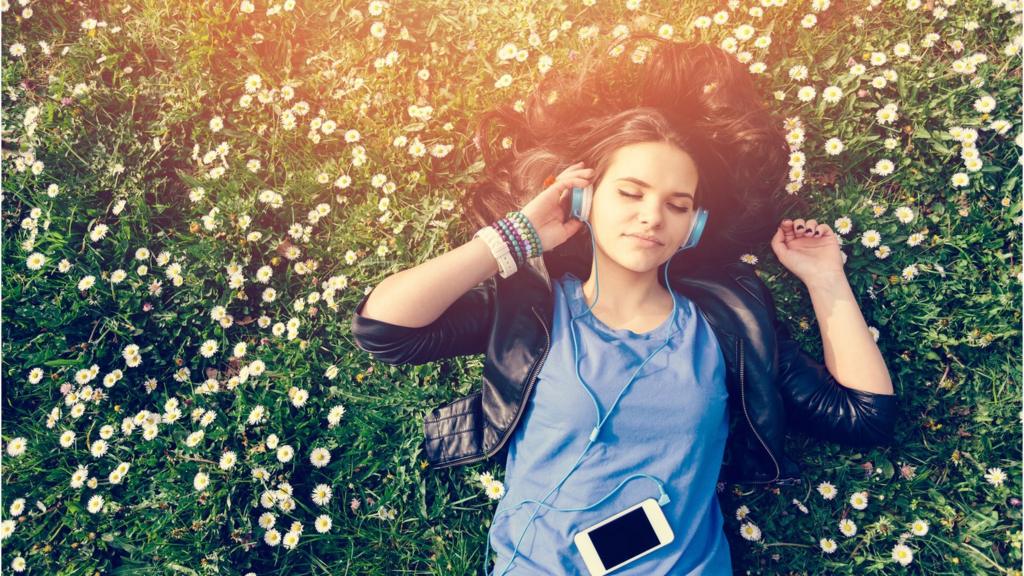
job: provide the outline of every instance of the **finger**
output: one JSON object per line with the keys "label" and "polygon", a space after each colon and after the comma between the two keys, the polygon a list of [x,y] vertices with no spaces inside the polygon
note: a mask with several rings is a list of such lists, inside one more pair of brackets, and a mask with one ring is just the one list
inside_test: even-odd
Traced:
{"label": "finger", "polygon": [[784,248],[785,243],[788,239],[786,233],[780,225],[771,239],[770,244],[776,249]]}
{"label": "finger", "polygon": [[789,241],[795,238],[794,224],[794,220],[790,219],[786,219],[782,221],[781,228],[783,232],[785,241]]}
{"label": "finger", "polygon": [[579,162],[568,167],[561,172],[559,176],[564,176],[572,173],[584,170],[593,170],[590,168],[584,168],[582,162]]}
{"label": "finger", "polygon": [[590,183],[588,179],[581,177],[573,177],[569,178],[563,178],[556,180],[548,189],[561,191],[566,190],[571,191],[572,187],[586,188]]}
{"label": "finger", "polygon": [[590,168],[582,168],[564,172],[557,178],[562,179],[580,177],[586,177],[588,178],[593,176],[594,170]]}
{"label": "finger", "polygon": [[550,188],[545,191],[557,204],[562,202],[570,205],[574,186],[585,190],[590,184],[589,180],[578,178],[577,179],[556,181]]}
{"label": "finger", "polygon": [[805,223],[804,219],[800,218],[793,219],[793,228],[795,233],[799,235],[803,233],[804,228],[805,230]]}
{"label": "finger", "polygon": [[832,231],[830,227],[826,224],[818,224],[815,229],[814,236],[817,237],[828,237],[832,235]]}
{"label": "finger", "polygon": [[805,222],[804,227],[805,225],[803,233],[807,237],[812,236],[814,232],[817,225],[817,220],[811,219]]}

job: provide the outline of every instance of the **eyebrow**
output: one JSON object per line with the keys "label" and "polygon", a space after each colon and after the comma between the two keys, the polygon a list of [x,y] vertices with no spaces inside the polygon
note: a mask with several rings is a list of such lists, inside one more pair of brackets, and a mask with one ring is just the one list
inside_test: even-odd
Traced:
{"label": "eyebrow", "polygon": [[[629,182],[634,183],[644,188],[652,188],[652,186],[645,182],[639,179],[632,177],[625,177],[615,180],[618,181],[625,181]],[[693,200],[694,196],[687,192],[672,192],[670,195],[674,197],[687,197]]]}

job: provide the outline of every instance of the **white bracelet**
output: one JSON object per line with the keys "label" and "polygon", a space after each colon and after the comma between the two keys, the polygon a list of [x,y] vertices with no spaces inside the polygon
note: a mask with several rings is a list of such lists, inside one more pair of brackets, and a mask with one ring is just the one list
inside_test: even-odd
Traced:
{"label": "white bracelet", "polygon": [[503,278],[507,278],[516,272],[517,268],[514,258],[511,255],[507,245],[496,230],[491,225],[478,230],[474,237],[481,237],[489,247],[499,266],[499,275]]}
{"label": "white bracelet", "polygon": [[499,270],[499,274],[502,278],[506,278],[517,272],[517,266],[515,260],[510,254],[508,246],[496,230],[491,226],[486,226],[475,233],[474,238],[479,237],[483,239],[490,249],[492,254],[498,262]]}

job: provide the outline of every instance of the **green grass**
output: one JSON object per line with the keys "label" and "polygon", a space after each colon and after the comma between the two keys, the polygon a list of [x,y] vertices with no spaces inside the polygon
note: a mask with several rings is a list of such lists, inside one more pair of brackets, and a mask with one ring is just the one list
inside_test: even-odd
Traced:
{"label": "green grass", "polygon": [[[406,368],[379,364],[355,347],[348,329],[352,309],[367,289],[389,275],[462,244],[471,234],[461,208],[463,190],[474,175],[470,139],[475,117],[496,103],[524,99],[540,76],[537,63],[542,53],[563,67],[588,43],[577,31],[592,24],[603,38],[618,24],[654,33],[667,22],[678,37],[718,43],[744,22],[755,27],[753,39],[770,33],[771,46],[749,51],[767,70],[755,77],[781,118],[799,118],[806,132],[803,195],[821,223],[848,216],[853,228],[843,236],[849,278],[902,398],[893,445],[863,452],[793,436],[788,447],[805,462],[807,486],[743,491],[728,485],[721,499],[738,574],[1020,574],[1021,554],[1021,74],[1020,27],[1005,7],[982,1],[934,2],[947,16],[897,2],[833,2],[810,29],[799,24],[812,5],[793,1],[749,16],[750,2],[712,7],[703,2],[579,3],[399,2],[373,17],[366,3],[305,1],[271,16],[262,0],[246,15],[237,3],[132,1],[33,3],[29,19],[13,1],[3,16],[3,135],[2,512],[16,527],[3,541],[3,570],[24,559],[29,574],[468,574],[481,572],[488,523],[496,506],[476,479],[481,471],[503,477],[497,462],[427,472],[419,450],[424,412],[479,386],[481,356]],[[780,266],[767,245],[755,251],[757,266],[805,349],[821,358],[821,345],[807,292]],[[304,529],[295,549],[265,545],[260,496],[287,480],[293,488],[294,509],[273,508],[281,535],[297,521]],[[121,420],[164,413],[174,397],[182,414],[147,441],[140,426],[125,436]],[[99,372],[88,385],[104,394],[75,418],[61,388],[83,395],[75,373],[95,365]],[[965,169],[956,127],[977,129],[978,172]],[[253,73],[277,92],[271,103],[238,104]],[[741,539],[734,511],[743,504],[764,536],[757,543]],[[316,143],[307,136],[310,121],[321,110],[338,128]],[[530,51],[525,62],[498,60],[498,49],[508,41]],[[872,229],[892,251],[884,260],[859,240]],[[722,9],[729,22],[698,31],[689,24]],[[953,62],[977,53],[987,56],[972,73],[956,73]],[[105,456],[89,454],[104,424],[114,428]],[[265,445],[270,433],[295,451],[284,463]],[[898,121],[881,126],[874,113],[890,101],[898,104]],[[914,562],[902,567],[891,556],[901,540],[913,550]],[[71,488],[72,473],[82,464],[97,484]],[[300,101],[310,107],[287,131],[284,112]],[[317,484],[329,485],[334,497],[322,507],[310,498]],[[848,497],[859,490],[871,494],[866,510],[852,509]],[[830,84],[843,90],[841,101],[827,106],[820,94]],[[825,501],[814,488],[824,480],[836,485],[838,497]],[[122,461],[132,465],[120,484],[109,483],[108,475]],[[985,480],[986,470],[999,467],[1009,476],[1000,487]],[[830,157],[823,145],[832,136],[843,140],[844,152]],[[852,518],[859,530],[849,539],[839,532],[839,519]],[[315,447],[331,451],[325,468],[309,463]],[[896,166],[887,177],[869,172],[884,157]],[[234,319],[226,329],[210,316],[219,305]],[[818,89],[814,100],[802,104],[795,95],[806,84]],[[217,414],[205,427],[192,420],[197,407]],[[42,164],[38,174],[16,160],[28,152]],[[130,367],[122,351],[134,343],[142,361]],[[338,426],[328,426],[328,412],[338,405],[346,409]],[[887,69],[898,75],[881,89],[870,83]],[[301,408],[289,402],[292,386],[309,394]],[[409,114],[412,104],[434,108],[426,121]],[[226,472],[216,464],[226,449],[238,456]],[[245,423],[257,405],[267,409],[262,424]],[[259,199],[265,189],[282,195],[277,208]],[[987,94],[997,103],[987,115],[974,107]],[[918,518],[931,526],[925,536],[908,535]],[[110,227],[99,242],[88,237],[97,222]],[[802,63],[808,78],[792,81],[787,71]],[[23,124],[29,108],[38,111],[33,134]],[[47,259],[38,271],[26,266],[35,251]],[[27,441],[23,455],[8,452],[14,437]],[[288,236],[295,224],[310,226],[308,238]],[[825,555],[817,541],[828,536],[839,546]],[[313,525],[320,514],[333,522],[323,535]],[[266,371],[240,380],[256,358]],[[198,352],[207,339],[218,343],[209,359]],[[184,439],[201,428],[206,436],[193,448]],[[107,502],[97,514],[87,510],[95,494]],[[192,487],[199,471],[210,476],[204,491]],[[90,32],[81,26],[89,17],[108,23]],[[274,271],[266,285],[255,274],[264,264]],[[202,158],[225,142],[224,160]],[[969,174],[968,186],[951,186],[956,172]],[[897,42],[909,43],[910,57],[894,56]],[[902,205],[914,211],[908,224],[895,216]],[[885,65],[870,65],[871,52],[887,53]],[[1003,135],[988,127],[999,118],[1010,124]],[[117,369],[124,375],[108,389],[102,381]],[[921,244],[907,245],[909,235],[928,229]],[[244,278],[244,286],[232,286],[231,263]],[[234,345],[245,342],[246,356],[232,361]],[[493,86],[505,72],[514,80],[507,89]],[[97,283],[84,292],[76,285],[89,274]],[[208,377],[218,380],[219,392],[203,393]],[[66,429],[76,434],[69,449],[59,443]],[[24,222],[38,208],[33,239]],[[850,74],[851,61],[866,65],[864,76]],[[370,34],[378,20],[387,28],[383,39]],[[453,145],[449,154],[431,155],[434,145]],[[208,123],[219,115],[225,127],[214,133]],[[180,286],[166,271],[180,263]],[[127,275],[118,285],[108,279],[119,268]],[[531,14],[540,43],[530,46]],[[267,286],[277,291],[272,303],[261,300]],[[134,256],[143,246],[152,253],[144,263]],[[295,93],[287,102],[279,92],[288,83]],[[318,204],[330,212],[309,222]],[[216,226],[203,226],[214,207]],[[424,154],[409,152],[417,138]],[[914,264],[919,275],[900,278]]]}

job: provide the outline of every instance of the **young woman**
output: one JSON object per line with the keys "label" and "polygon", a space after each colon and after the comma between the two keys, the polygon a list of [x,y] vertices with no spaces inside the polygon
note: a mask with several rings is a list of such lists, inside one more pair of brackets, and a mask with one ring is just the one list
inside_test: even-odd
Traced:
{"label": "young woman", "polygon": [[[785,174],[786,148],[776,120],[763,108],[744,69],[730,56],[711,46],[675,44],[645,37],[660,44],[629,91],[601,77],[588,54],[575,77],[547,80],[530,99],[524,116],[503,107],[484,118],[504,118],[517,142],[503,158],[487,158],[483,121],[476,142],[484,149],[489,171],[473,190],[473,219],[485,223],[470,241],[450,252],[385,279],[357,307],[351,327],[357,344],[383,362],[416,364],[464,354],[486,354],[481,390],[432,411],[425,419],[424,453],[434,469],[492,459],[505,463],[506,492],[494,516],[487,544],[499,553],[493,574],[587,574],[574,534],[648,498],[657,498],[674,536],[673,541],[614,571],[618,574],[732,574],[732,566],[715,487],[718,480],[756,485],[800,482],[799,467],[781,449],[787,426],[850,445],[877,445],[890,437],[896,408],[890,377],[845,278],[841,250],[830,228],[812,219],[778,220],[776,199]],[[823,339],[827,368],[804,354],[778,319],[770,292],[739,255],[768,240],[780,262],[809,288]]]}

